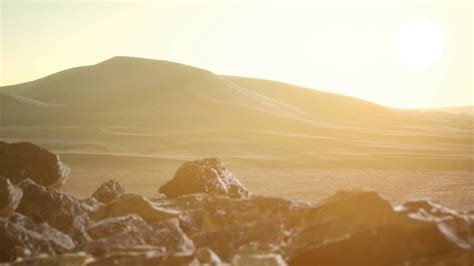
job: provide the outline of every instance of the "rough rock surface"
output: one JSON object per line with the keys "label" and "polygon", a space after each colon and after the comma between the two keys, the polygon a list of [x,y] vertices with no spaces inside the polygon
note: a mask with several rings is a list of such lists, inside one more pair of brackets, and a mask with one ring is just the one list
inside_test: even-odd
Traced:
{"label": "rough rock surface", "polygon": [[103,257],[114,252],[125,251],[132,249],[140,250],[140,248],[149,251],[160,252],[161,256],[180,253],[181,254],[192,254],[194,250],[194,244],[181,229],[177,218],[173,218],[148,225],[142,225],[130,228],[129,230],[125,230],[115,234],[88,242],[75,249],[78,251],[84,251],[99,257]]}
{"label": "rough rock surface", "polygon": [[15,211],[19,204],[22,197],[23,193],[21,189],[11,184],[10,180],[1,176],[0,177],[0,217],[7,217],[11,215]]}
{"label": "rough rock surface", "polygon": [[28,179],[21,182],[19,186],[23,191],[24,194],[17,211],[22,214],[30,218],[37,223],[47,223],[51,226],[71,236],[76,243],[80,243],[91,239],[87,234],[85,229],[91,222],[83,205],[76,199],[67,193],[50,188],[47,188],[37,184],[31,180]]}
{"label": "rough rock surface", "polygon": [[180,167],[176,172],[173,178],[163,186],[159,188],[159,192],[165,195],[169,198],[175,198],[182,195],[198,193],[207,193],[211,195],[223,195],[236,198],[245,198],[252,195],[229,170],[225,166],[223,162],[216,158],[208,158],[205,159],[187,162]]}
{"label": "rough rock surface", "polygon": [[8,144],[0,141],[0,175],[7,177],[15,184],[21,181],[29,178],[41,185],[51,187],[60,187],[65,181],[70,171],[69,167],[60,160],[58,156],[31,143],[24,142]]}
{"label": "rough rock surface", "polygon": [[87,232],[92,239],[97,239],[118,234],[134,230],[138,230],[149,227],[148,225],[140,216],[133,214],[128,214],[123,216],[107,218],[98,222],[87,228]]}
{"label": "rough rock surface", "polygon": [[175,210],[164,208],[150,201],[143,196],[129,193],[121,196],[109,203],[105,205],[100,208],[95,212],[91,214],[91,218],[96,221],[104,219],[108,217],[112,217],[121,216],[129,214],[135,214],[141,216],[146,222],[150,223],[169,218],[176,217],[179,213]]}
{"label": "rough rock surface", "polygon": [[41,235],[44,239],[48,241],[53,249],[57,253],[63,253],[72,249],[76,246],[70,236],[50,226],[46,223],[36,223],[31,219],[19,213],[14,213],[9,220],[14,223],[22,226],[26,229],[33,231]]}
{"label": "rough rock surface", "polygon": [[21,254],[26,257],[32,255],[36,255],[42,252],[49,254],[54,254],[54,251],[49,242],[38,233],[27,229],[20,225],[5,219],[6,218],[0,218],[0,262],[4,261],[13,261]]}
{"label": "rough rock surface", "polygon": [[93,194],[92,197],[98,200],[98,201],[106,204],[120,196],[125,193],[125,191],[118,182],[117,182],[113,180],[109,180],[101,185]]}

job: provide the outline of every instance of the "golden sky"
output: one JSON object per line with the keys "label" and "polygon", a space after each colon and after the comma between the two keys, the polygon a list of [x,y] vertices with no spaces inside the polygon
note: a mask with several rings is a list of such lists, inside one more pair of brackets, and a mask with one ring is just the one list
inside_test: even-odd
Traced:
{"label": "golden sky", "polygon": [[33,80],[70,67],[94,64],[116,55],[124,55],[174,61],[207,69],[219,74],[265,78],[353,96],[389,106],[407,108],[464,105],[474,105],[473,42],[473,1],[303,1],[73,1],[48,1],[0,0],[1,17],[0,46],[0,85],[9,85]]}

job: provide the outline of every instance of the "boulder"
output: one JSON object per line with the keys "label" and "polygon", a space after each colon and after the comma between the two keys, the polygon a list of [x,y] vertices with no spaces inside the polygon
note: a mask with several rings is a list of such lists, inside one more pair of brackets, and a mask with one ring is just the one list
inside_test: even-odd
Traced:
{"label": "boulder", "polygon": [[443,262],[444,257],[455,256],[467,257],[471,251],[457,245],[456,241],[452,241],[446,236],[435,222],[421,219],[414,219],[405,213],[395,211],[389,202],[383,199],[376,192],[338,192],[335,196],[323,201],[309,211],[305,217],[303,229],[292,238],[290,251],[287,255],[289,265],[402,265],[406,264],[415,265],[410,263],[421,258],[436,258]]}
{"label": "boulder", "polygon": [[179,212],[175,210],[167,208],[164,208],[155,203],[148,200],[144,197],[140,195],[134,194],[128,193],[130,194],[125,194],[119,197],[107,204],[101,207],[90,215],[93,220],[98,221],[106,218],[113,217],[123,216],[129,214],[134,214],[138,215],[143,218],[146,222],[151,223],[161,220],[178,216]]}
{"label": "boulder", "polygon": [[17,184],[21,181],[29,178],[41,185],[51,187],[60,187],[65,181],[70,171],[69,167],[61,161],[57,155],[52,153],[33,144],[25,142],[8,144],[0,141],[0,174],[10,179],[13,184]]}
{"label": "boulder", "polygon": [[37,184],[31,180],[27,179],[18,184],[23,191],[24,195],[18,208],[16,211],[29,217],[36,223],[46,223],[64,233],[70,235],[76,244],[81,243],[90,239],[85,230],[91,223],[86,210],[82,203],[67,193],[50,188],[47,188]]}
{"label": "boulder", "polygon": [[[143,250],[155,252],[159,252],[163,256],[177,253],[184,254],[192,254],[194,251],[194,244],[180,228],[179,221],[175,218],[170,219],[139,227],[132,227],[128,230],[124,230],[119,233],[97,239],[83,244],[75,249],[78,251],[84,251],[97,257],[105,257],[112,253],[135,250]],[[132,254],[128,253],[127,256]]]}
{"label": "boulder", "polygon": [[249,265],[256,266],[287,266],[287,264],[281,256],[281,255],[277,254],[273,254],[269,253],[271,254],[249,254],[235,255],[232,260],[232,266],[245,266]]}
{"label": "boulder", "polygon": [[200,247],[202,248],[197,249],[194,255],[197,260],[200,264],[200,265],[219,266],[224,264],[218,256],[210,248],[204,247]]}
{"label": "boulder", "polygon": [[106,204],[125,193],[125,191],[118,182],[117,182],[113,180],[109,180],[101,185],[93,194],[92,197],[96,199],[100,202]]}
{"label": "boulder", "polygon": [[87,232],[92,239],[97,239],[110,236],[124,232],[135,230],[140,230],[149,226],[140,216],[133,214],[127,214],[129,215],[108,218],[100,221],[87,228]]}
{"label": "boulder", "polygon": [[184,163],[176,172],[173,178],[164,185],[159,188],[159,192],[165,195],[169,198],[175,198],[182,195],[198,193],[206,193],[212,195],[222,195],[237,198],[245,198],[252,195],[226,167],[223,162],[216,158],[208,158],[206,159],[198,160]]}
{"label": "boulder", "polygon": [[456,211],[428,200],[420,200],[418,201],[413,201],[407,202],[402,205],[396,207],[395,209],[413,219],[424,221],[432,222],[436,223],[440,231],[449,239],[460,247],[467,249],[474,249],[474,213],[471,211]]}
{"label": "boulder", "polygon": [[[195,197],[188,196],[178,198],[173,206],[183,210],[180,217],[183,228],[193,241],[196,247],[209,247],[224,261],[229,262],[237,250],[243,246],[253,243],[257,245],[259,251],[268,253],[283,252],[292,234],[298,230],[307,211],[309,206],[301,202],[269,197],[255,197],[244,199],[238,199],[219,196],[202,197],[200,194]],[[182,205],[190,208],[178,207]]]}
{"label": "boulder", "polygon": [[22,197],[23,193],[21,189],[11,184],[10,180],[1,176],[0,177],[0,217],[7,217],[11,215],[15,211],[19,204]]}
{"label": "boulder", "polygon": [[33,256],[41,253],[54,254],[54,251],[48,240],[47,240],[38,233],[27,229],[4,218],[0,218],[0,262],[5,262],[14,261],[19,256]]}
{"label": "boulder", "polygon": [[19,213],[14,213],[9,220],[17,225],[19,225],[27,229],[35,232],[41,235],[44,239],[48,241],[55,253],[63,253],[72,249],[76,246],[70,236],[50,226],[46,223],[36,223],[31,219]]}

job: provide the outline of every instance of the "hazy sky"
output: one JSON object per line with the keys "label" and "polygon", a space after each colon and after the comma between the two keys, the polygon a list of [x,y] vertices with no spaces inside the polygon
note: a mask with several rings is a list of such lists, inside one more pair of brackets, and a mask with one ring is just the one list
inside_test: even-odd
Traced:
{"label": "hazy sky", "polygon": [[0,46],[0,85],[16,84],[36,79],[70,67],[94,64],[116,55],[124,55],[169,60],[204,68],[219,74],[246,76],[277,80],[327,91],[345,94],[396,107],[424,107],[474,104],[473,43],[473,6],[472,1],[329,1],[284,2],[258,1],[215,1],[211,2],[161,1],[120,2],[116,1],[1,1],[1,17]]}

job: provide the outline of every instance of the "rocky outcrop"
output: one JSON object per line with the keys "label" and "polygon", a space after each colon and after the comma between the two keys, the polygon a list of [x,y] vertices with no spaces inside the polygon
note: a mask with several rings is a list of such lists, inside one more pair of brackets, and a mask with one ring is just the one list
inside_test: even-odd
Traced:
{"label": "rocky outcrop", "polygon": [[245,198],[252,195],[226,167],[223,162],[216,158],[208,158],[206,159],[193,161],[183,164],[176,172],[173,178],[163,186],[159,188],[159,192],[170,198],[175,198],[182,195],[198,193],[206,193],[212,195],[223,195],[235,198]]}
{"label": "rocky outcrop", "polygon": [[109,203],[101,207],[95,212],[91,214],[91,218],[96,221],[104,219],[108,217],[112,217],[123,216],[129,214],[134,214],[138,215],[142,218],[149,223],[151,223],[165,219],[175,217],[177,217],[179,213],[175,210],[166,208],[164,208],[140,195],[129,193],[131,194],[125,194],[121,196]]}
{"label": "rocky outcrop", "polygon": [[20,225],[0,217],[0,262],[13,261],[18,257],[24,257],[33,256],[43,252],[47,254],[54,254],[54,251],[49,242],[38,233],[27,229]]}
{"label": "rocky outcrop", "polygon": [[418,219],[414,219],[404,213],[395,211],[387,201],[381,198],[375,192],[341,192],[308,211],[305,228],[294,238],[290,255],[289,265],[393,265],[399,265],[404,264],[415,265],[419,258],[429,258],[435,256],[442,262],[444,257],[448,258],[454,254],[458,256],[468,256],[472,252],[462,248],[444,231],[439,228],[436,223]]}
{"label": "rocky outcrop", "polygon": [[32,219],[36,223],[46,223],[62,232],[71,236],[76,243],[81,243],[91,239],[86,232],[86,228],[91,222],[83,205],[76,199],[67,193],[50,188],[44,187],[28,179],[18,184],[24,194],[17,211]]}
{"label": "rocky outcrop", "polygon": [[0,141],[0,175],[9,178],[14,185],[21,181],[29,178],[41,185],[51,187],[60,187],[65,181],[70,171],[69,167],[60,160],[58,156],[31,143],[23,142],[10,144]]}
{"label": "rocky outcrop", "polygon": [[100,202],[105,204],[110,202],[125,193],[125,191],[118,182],[117,182],[113,180],[109,180],[101,185],[93,194],[92,197],[96,199]]}
{"label": "rocky outcrop", "polygon": [[134,230],[136,231],[140,230],[144,228],[148,228],[148,224],[139,216],[134,214],[128,214],[124,216],[114,217],[107,218],[96,223],[91,226],[87,229],[87,232],[92,239],[97,239],[106,237],[130,231]]}
{"label": "rocky outcrop", "polygon": [[10,180],[1,176],[0,177],[0,217],[7,217],[11,215],[15,211],[19,204],[21,198],[23,194],[22,190],[15,186],[11,184]]}
{"label": "rocky outcrop", "polygon": [[77,248],[76,251],[84,251],[99,257],[105,257],[112,253],[116,253],[122,251],[128,251],[132,249],[160,252],[161,256],[176,254],[192,254],[194,250],[194,244],[182,230],[177,219],[174,218],[165,220],[149,225],[132,226],[128,230],[124,230],[116,234],[114,234],[85,243]]}
{"label": "rocky outcrop", "polygon": [[19,213],[15,213],[8,219],[17,225],[19,225],[28,230],[33,231],[39,234],[47,241],[48,241],[55,253],[63,253],[72,249],[76,246],[70,236],[50,226],[46,223],[36,223],[31,219]]}
{"label": "rocky outcrop", "polygon": [[29,178],[20,182],[16,188],[8,179],[0,178],[0,261],[12,261],[21,257],[14,265],[72,265],[264,265],[268,266],[295,265],[468,265],[474,264],[474,212],[456,211],[428,201],[408,202],[395,207],[374,192],[340,192],[316,204],[274,197],[252,196],[217,158],[186,163],[177,171],[175,178],[159,189],[166,197],[159,196],[151,200],[141,195],[126,193],[116,181],[105,182],[89,199],[79,200],[65,192],[38,184]]}

